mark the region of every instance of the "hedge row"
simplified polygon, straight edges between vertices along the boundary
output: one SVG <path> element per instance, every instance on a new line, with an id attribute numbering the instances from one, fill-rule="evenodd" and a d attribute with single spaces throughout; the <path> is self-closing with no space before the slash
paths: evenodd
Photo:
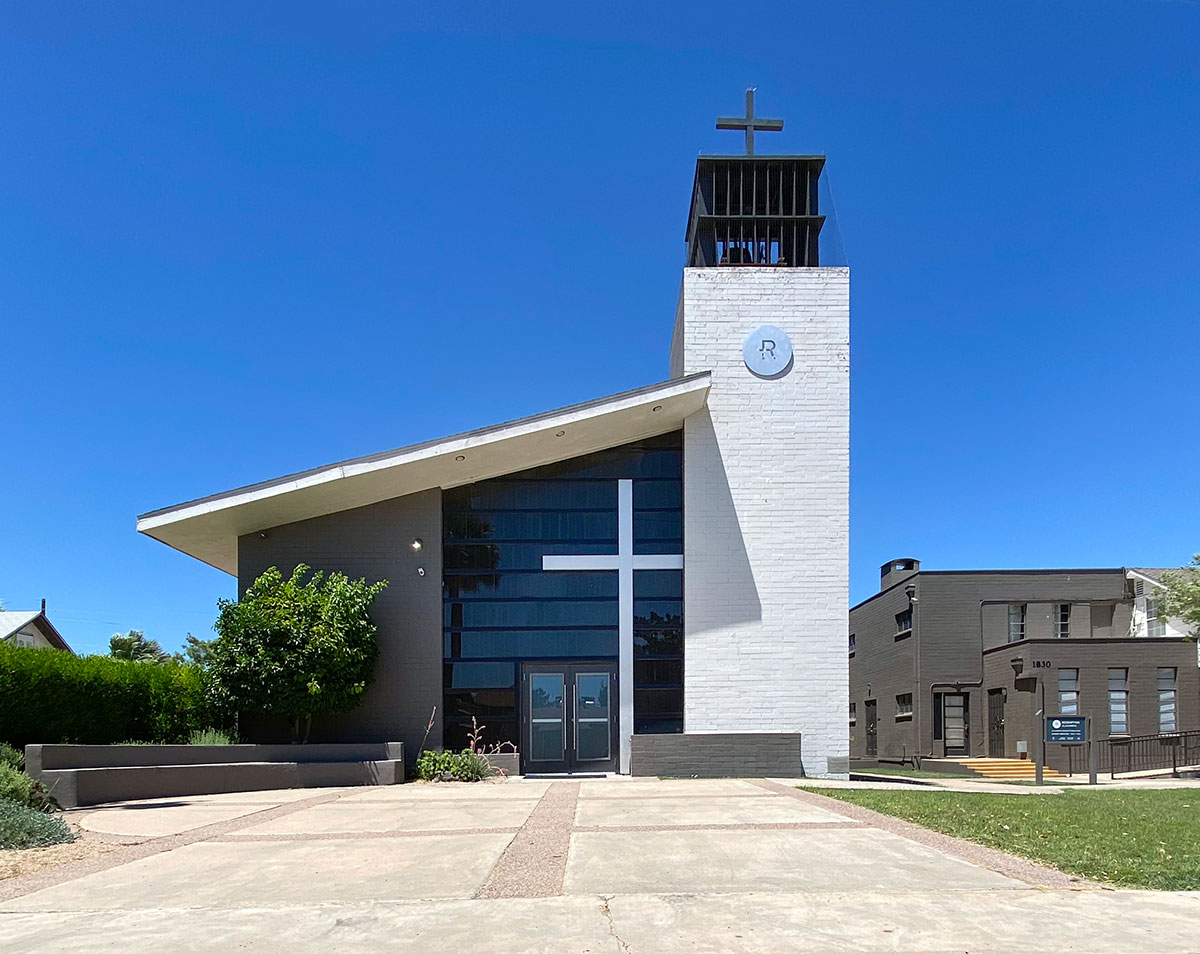
<path id="1" fill-rule="evenodd" d="M 0 740 L 19 747 L 32 743 L 65 743 L 106 744 L 134 741 L 170 743 L 186 742 L 191 731 L 211 726 L 222 727 L 224 721 L 207 698 L 202 670 L 192 665 L 128 662 L 100 656 L 78 657 L 58 650 L 18 648 L 0 644 Z"/>

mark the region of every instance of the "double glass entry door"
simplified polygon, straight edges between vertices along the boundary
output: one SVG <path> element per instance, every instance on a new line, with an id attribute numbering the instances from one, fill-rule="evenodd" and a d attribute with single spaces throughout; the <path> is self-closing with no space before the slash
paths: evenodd
<path id="1" fill-rule="evenodd" d="M 615 663 L 542 663 L 525 663 L 522 675 L 522 753 L 525 773 L 603 772 L 616 771 L 618 748 L 617 728 L 618 720 Z"/>

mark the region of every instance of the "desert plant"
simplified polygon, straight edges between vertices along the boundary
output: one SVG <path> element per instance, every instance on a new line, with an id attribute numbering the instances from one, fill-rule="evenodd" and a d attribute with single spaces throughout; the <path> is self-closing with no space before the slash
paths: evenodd
<path id="1" fill-rule="evenodd" d="M 228 745 L 235 744 L 236 740 L 229 734 L 219 729 L 211 728 L 193 730 L 188 737 L 188 745 Z"/>
<path id="2" fill-rule="evenodd" d="M 61 818 L 33 809 L 7 798 L 0 797 L 0 849 L 17 849 L 46 846 L 70 842 L 76 837 Z"/>
<path id="3" fill-rule="evenodd" d="M 420 779 L 431 781 L 479 781 L 492 776 L 494 772 L 489 762 L 483 755 L 468 748 L 460 752 L 424 750 L 416 762 L 416 776 Z"/>
<path id="4" fill-rule="evenodd" d="M 37 811 L 48 812 L 58 810 L 59 806 L 46 787 L 39 781 L 6 763 L 0 763 L 0 798 L 6 798 Z"/>
<path id="5" fill-rule="evenodd" d="M 22 751 L 7 743 L 0 742 L 0 763 L 5 763 L 18 770 L 22 770 L 24 766 L 24 757 Z"/>
<path id="6" fill-rule="evenodd" d="M 316 573 L 305 583 L 310 568 L 301 563 L 286 580 L 275 566 L 268 569 L 249 587 L 240 601 L 219 601 L 220 614 L 215 625 L 218 635 L 208 651 L 212 690 L 219 701 L 238 712 L 279 713 L 292 719 L 294 741 L 307 741 L 312 715 L 320 712 L 347 711 L 359 703 L 371 681 L 377 655 L 376 628 L 369 615 L 370 604 L 387 585 L 386 581 L 368 584 L 362 579 L 353 581 L 341 573 Z"/>

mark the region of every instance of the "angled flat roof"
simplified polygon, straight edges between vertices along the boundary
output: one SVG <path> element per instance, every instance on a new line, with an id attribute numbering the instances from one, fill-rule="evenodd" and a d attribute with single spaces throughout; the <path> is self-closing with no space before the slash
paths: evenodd
<path id="1" fill-rule="evenodd" d="M 710 373 L 705 371 L 522 419 L 304 471 L 142 514 L 136 530 L 230 574 L 237 573 L 237 538 L 243 534 L 363 506 L 433 488 L 449 488 L 595 452 L 678 429 L 686 418 L 704 406 L 710 385 Z"/>

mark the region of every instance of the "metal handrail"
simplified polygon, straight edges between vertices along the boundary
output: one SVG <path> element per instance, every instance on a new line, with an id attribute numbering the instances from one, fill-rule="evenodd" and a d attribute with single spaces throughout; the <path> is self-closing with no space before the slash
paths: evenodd
<path id="1" fill-rule="evenodd" d="M 1109 771 L 1111 779 L 1118 774 L 1169 768 L 1175 774 L 1181 766 L 1200 765 L 1200 729 L 1130 737 L 1113 737 L 1099 741 L 1099 769 Z"/>

